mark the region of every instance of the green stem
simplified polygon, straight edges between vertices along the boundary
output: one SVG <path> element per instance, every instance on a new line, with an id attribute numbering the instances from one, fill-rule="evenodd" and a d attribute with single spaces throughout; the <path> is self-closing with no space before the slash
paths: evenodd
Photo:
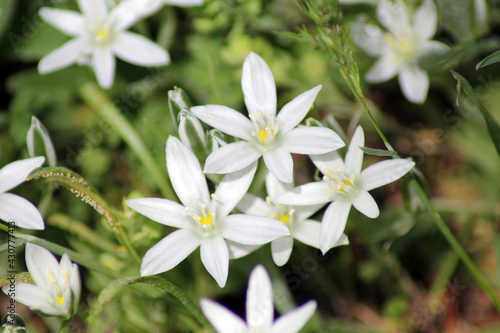
<path id="1" fill-rule="evenodd" d="M 62 320 L 60 328 L 59 333 L 69 333 L 70 331 L 71 326 L 73 319 L 73 317 L 70 318 L 66 320 Z"/>
<path id="2" fill-rule="evenodd" d="M 123 116 L 119 110 L 109 99 L 106 95 L 93 84 L 87 83 L 80 88 L 80 93 L 87 104 L 93 108 L 95 112 L 101 116 L 116 132 L 127 144 L 144 166 L 154 182 L 158 187 L 164 197 L 169 199 L 176 200 L 176 196 L 172 188 L 168 177 L 162 173 L 160 169 L 157 165 L 151 154 L 141 139 L 136 131 L 127 119 Z"/>

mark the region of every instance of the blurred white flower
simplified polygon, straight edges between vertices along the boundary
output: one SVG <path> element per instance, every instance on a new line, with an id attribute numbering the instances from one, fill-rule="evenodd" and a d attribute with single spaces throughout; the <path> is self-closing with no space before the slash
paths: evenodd
<path id="1" fill-rule="evenodd" d="M 386 81 L 398 75 L 399 83 L 406 98 L 413 103 L 423 103 L 426 99 L 429 86 L 429 79 L 427 73 L 419 65 L 419 60 L 426 55 L 445 52 L 449 47 L 439 42 L 431 40 L 437 30 L 437 10 L 433 0 L 424 0 L 422 5 L 411 16 L 405 4 L 400 0 L 393 2 L 386 0 L 380 0 L 377 10 L 377 15 L 382 25 L 386 28 L 388 32 L 384 32 L 378 27 L 373 25 L 360 23 L 352 23 L 351 28 L 354 41 L 359 46 L 369 55 L 380 57 L 366 75 L 367 82 L 381 82 Z"/>
<path id="2" fill-rule="evenodd" d="M 170 270 L 182 261 L 197 248 L 200 247 L 201 260 L 209 273 L 214 277 L 220 287 L 224 286 L 228 277 L 229 257 L 228 249 L 225 239 L 248 245 L 260 245 L 289 234 L 288 228 L 270 217 L 261 217 L 243 214 L 229 214 L 248 190 L 256 169 L 256 162 L 239 171 L 225 176 L 218 186 L 214 194 L 209 194 L 207 184 L 198 161 L 191 151 L 175 137 L 170 137 L 167 142 L 166 154 L 167 167 L 172 185 L 182 205 L 170 200 L 158 198 L 144 198 L 130 199 L 125 202 L 131 208 L 154 221 L 180 229 L 171 233 L 148 251 L 143 259 L 141 267 L 141 275 L 152 275 Z"/>
<path id="3" fill-rule="evenodd" d="M 269 68 L 263 59 L 252 51 L 246 58 L 243 65 L 242 86 L 246 106 L 249 113 L 250 120 L 237 111 L 227 107 L 218 105 L 209 105 L 193 107 L 191 111 L 204 122 L 219 130 L 242 140 L 221 147 L 209 155 L 205 163 L 204 172 L 209 173 L 224 174 L 238 171 L 256 161 L 262 156 L 267 167 L 280 181 L 291 183 L 293 179 L 293 161 L 290 153 L 303 154 L 320 154 L 335 150 L 343 146 L 343 142 L 335 132 L 327 128 L 297 126 L 307 114 L 321 88 L 321 85 L 303 93 L 284 106 L 276 117 L 276 88 L 273 76 Z"/>
<path id="4" fill-rule="evenodd" d="M 352 205 L 363 214 L 370 218 L 378 218 L 379 212 L 377 204 L 368 191 L 390 183 L 400 178 L 413 168 L 415 163 L 407 159 L 398 159 L 386 160 L 372 165 L 361 171 L 363 159 L 363 151 L 359 148 L 364 146 L 364 134 L 362 128 L 358 126 L 350 143 L 344 162 L 340 156 L 335 152 L 319 155 L 310 155 L 312 161 L 324 176 L 322 181 L 310 183 L 297 187 L 276 199 L 279 203 L 291 205 L 308 205 L 325 203 L 333 201 L 326 210 L 322 219 L 320 235 L 320 250 L 325 253 L 336 244 L 343 234 L 350 209 Z"/>
<path id="5" fill-rule="evenodd" d="M 81 290 L 81 285 L 78 266 L 71 262 L 67 254 L 63 255 L 60 262 L 46 249 L 35 244 L 27 243 L 25 252 L 26 256 L 26 265 L 29 273 L 35 284 L 25 283 L 16 283 L 14 289 L 7 285 L 2 289 L 5 294 L 17 301 L 29 307 L 34 311 L 40 312 L 44 315 L 68 318 L 75 314 L 78 308 Z"/>
<path id="6" fill-rule="evenodd" d="M 90 64 L 94 71 L 100 85 L 104 88 L 108 88 L 113 85 L 115 69 L 115 56 L 125 61 L 142 66 L 156 66 L 168 64 L 170 60 L 167 52 L 158 45 L 138 34 L 125 31 L 138 20 L 144 16 L 144 0 L 126 0 L 120 3 L 116 7 L 109 9 L 105 0 L 78 0 L 79 6 L 83 14 L 72 11 L 48 8 L 40 8 L 40 15 L 45 21 L 66 34 L 75 37 L 40 60 L 38 67 L 39 73 L 44 74 L 66 67 L 76 62 L 86 62 L 83 60 L 90 57 Z"/>
<path id="7" fill-rule="evenodd" d="M 29 201 L 17 195 L 6 192 L 24 182 L 31 171 L 40 166 L 44 163 L 45 157 L 41 156 L 32 158 L 15 161 L 4 166 L 0 171 L 0 219 L 9 222 L 14 222 L 17 227 L 40 230 L 44 229 L 44 221 L 38 209 Z"/>
<path id="8" fill-rule="evenodd" d="M 209 299 L 205 298 L 201 299 L 200 304 L 203 312 L 218 333 L 250 333 L 254 332 L 267 333 L 292 333 L 299 332 L 307 322 L 313 315 L 316 309 L 316 302 L 312 300 L 293 310 L 283 315 L 274 321 L 274 305 L 272 283 L 268 273 L 263 266 L 258 265 L 251 272 L 248 285 L 246 299 L 246 323 L 239 317 L 225 307 Z"/>
<path id="9" fill-rule="evenodd" d="M 29 154 L 32 158 L 38 155 L 42 155 L 44 150 L 47 155 L 49 166 L 53 167 L 56 166 L 56 155 L 54 147 L 48 132 L 42 123 L 34 116 L 32 116 L 32 122 L 27 134 L 27 145 Z M 43 149 L 39 146 L 43 143 Z"/>
<path id="10" fill-rule="evenodd" d="M 282 266 L 288 261 L 293 249 L 293 239 L 296 239 L 305 244 L 319 249 L 319 242 L 321 223 L 317 221 L 308 219 L 312 215 L 320 209 L 324 204 L 319 204 L 306 206 L 278 204 L 275 199 L 293 189 L 293 183 L 284 183 L 279 181 L 269 172 L 266 178 L 267 197 L 265 201 L 257 196 L 247 193 L 238 204 L 237 208 L 248 214 L 263 216 L 269 216 L 280 221 L 289 228 L 291 236 L 287 236 L 279 238 L 271 242 L 272 257 L 276 265 Z M 231 252 L 237 254 L 236 257 L 246 255 L 245 250 L 254 250 L 254 248 L 246 247 L 239 247 L 236 245 L 230 247 Z M 334 246 L 347 245 L 348 241 L 347 237 L 344 233 Z"/>

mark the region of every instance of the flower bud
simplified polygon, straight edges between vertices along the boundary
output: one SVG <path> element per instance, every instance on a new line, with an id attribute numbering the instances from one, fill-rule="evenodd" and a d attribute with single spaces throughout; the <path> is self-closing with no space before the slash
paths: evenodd
<path id="1" fill-rule="evenodd" d="M 56 155 L 55 150 L 47 130 L 39 120 L 34 116 L 32 118 L 32 122 L 27 134 L 27 146 L 30 157 L 41 156 L 46 156 L 50 167 L 56 166 Z"/>
<path id="2" fill-rule="evenodd" d="M 183 89 L 175 86 L 173 90 L 168 91 L 168 102 L 169 108 L 173 122 L 176 128 L 178 126 L 177 121 L 180 111 L 190 108 L 191 104 L 189 97 L 184 91 Z"/>
<path id="3" fill-rule="evenodd" d="M 207 156 L 206 147 L 205 132 L 201 123 L 195 115 L 191 112 L 186 109 L 180 111 L 178 115 L 179 119 L 179 129 L 178 127 L 179 136 L 183 144 L 191 149 L 200 162 L 204 162 Z"/>

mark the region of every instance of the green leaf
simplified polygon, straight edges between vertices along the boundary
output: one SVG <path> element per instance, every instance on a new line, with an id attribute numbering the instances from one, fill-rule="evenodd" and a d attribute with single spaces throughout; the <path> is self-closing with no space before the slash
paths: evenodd
<path id="1" fill-rule="evenodd" d="M 458 104 L 458 98 L 462 89 L 468 98 L 473 102 L 482 115 L 485 120 L 488 132 L 494 144 L 498 154 L 500 157 L 500 127 L 497 122 L 485 107 L 478 97 L 468 81 L 462 76 L 458 72 L 451 71 L 452 74 L 457 81 L 457 106 Z"/>
<path id="2" fill-rule="evenodd" d="M 23 273 L 19 273 L 15 274 L 15 282 L 17 283 L 21 282 L 34 284 L 34 282 L 28 272 L 21 272 Z M 0 279 L 0 288 L 10 284 L 11 282 L 11 277 L 10 275 Z"/>
<path id="3" fill-rule="evenodd" d="M 476 69 L 479 69 L 495 63 L 500 62 L 500 50 L 499 50 L 491 54 L 482 60 L 476 65 Z"/>
<path id="4" fill-rule="evenodd" d="M 378 149 L 374 149 L 366 147 L 360 147 L 361 149 L 365 154 L 379 156 L 384 156 L 384 157 L 388 156 L 392 157 L 396 157 L 399 155 L 394 151 Z"/>

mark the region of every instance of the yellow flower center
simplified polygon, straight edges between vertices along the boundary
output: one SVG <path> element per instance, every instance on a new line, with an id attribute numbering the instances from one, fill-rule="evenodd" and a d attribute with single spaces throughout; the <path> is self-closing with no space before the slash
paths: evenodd
<path id="1" fill-rule="evenodd" d="M 334 172 L 329 169 L 325 170 L 325 174 L 323 180 L 327 182 L 331 188 L 325 191 L 325 194 L 330 195 L 338 192 L 345 195 L 348 195 L 355 191 L 356 176 L 352 173 L 348 177 L 343 173 L 340 167 Z"/>
<path id="2" fill-rule="evenodd" d="M 202 225 L 203 226 L 207 224 L 208 224 L 213 227 L 213 219 L 211 214 L 206 214 L 206 216 L 202 217 L 200 217 L 200 222 Z"/>
<path id="3" fill-rule="evenodd" d="M 59 305 L 62 305 L 64 301 L 64 296 L 60 296 L 62 297 L 57 297 L 56 300 Z"/>
<path id="4" fill-rule="evenodd" d="M 386 42 L 394 51 L 399 59 L 406 60 L 414 58 L 418 56 L 418 42 L 408 33 L 401 32 L 394 35 L 390 33 L 386 33 L 384 37 Z"/>
<path id="5" fill-rule="evenodd" d="M 292 220 L 295 210 L 293 209 L 288 210 L 287 207 L 284 206 L 280 204 L 276 205 L 273 203 L 271 197 L 267 196 L 269 197 L 266 197 L 266 203 L 270 206 L 274 208 L 275 210 L 271 215 L 270 213 L 270 217 L 278 220 L 288 225 L 290 225 L 290 221 Z"/>
<path id="6" fill-rule="evenodd" d="M 290 214 L 279 214 L 277 218 L 279 220 L 284 223 L 289 224 L 290 220 Z"/>
<path id="7" fill-rule="evenodd" d="M 278 126 L 275 122 L 274 116 L 267 116 L 263 113 L 259 111 L 256 116 L 251 113 L 249 116 L 253 123 L 255 128 L 255 130 L 251 132 L 252 136 L 256 137 L 259 141 L 258 142 L 263 146 L 270 145 L 274 139 L 279 130 Z"/>

